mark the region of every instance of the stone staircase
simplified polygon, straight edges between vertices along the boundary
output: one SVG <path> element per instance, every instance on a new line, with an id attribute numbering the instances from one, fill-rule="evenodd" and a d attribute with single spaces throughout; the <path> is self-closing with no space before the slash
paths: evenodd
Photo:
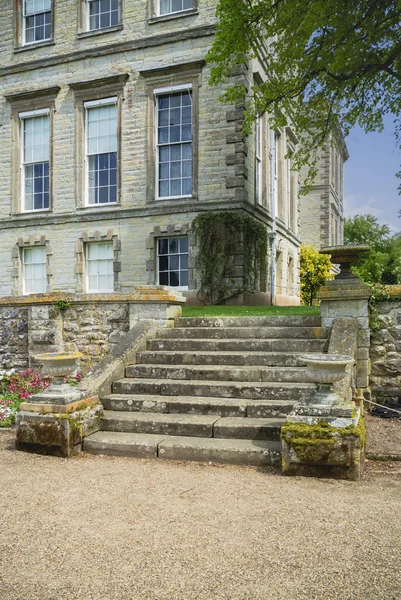
<path id="1" fill-rule="evenodd" d="M 159 330 L 157 338 L 148 342 L 148 350 L 137 355 L 137 364 L 126 367 L 125 378 L 114 382 L 112 394 L 101 399 L 105 409 L 101 430 L 84 440 L 84 450 L 91 453 L 179 460 L 207 461 L 240 464 L 267 465 L 281 462 L 280 428 L 295 402 L 310 395 L 316 387 L 306 381 L 300 354 L 327 351 L 328 331 L 321 327 L 320 317 L 295 317 L 186 318 L 175 319 L 175 328 Z"/>

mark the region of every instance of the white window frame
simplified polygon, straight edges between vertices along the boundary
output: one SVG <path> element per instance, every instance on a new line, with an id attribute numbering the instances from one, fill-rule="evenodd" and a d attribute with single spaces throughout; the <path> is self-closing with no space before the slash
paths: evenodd
<path id="1" fill-rule="evenodd" d="M 156 285 L 163 285 L 158 282 L 160 281 L 159 276 L 160 272 L 159 271 L 159 240 L 165 239 L 170 240 L 168 239 L 173 239 L 180 238 L 178 239 L 187 238 L 188 240 L 188 251 L 187 253 L 189 262 L 189 240 L 188 236 L 182 235 L 161 236 L 156 238 L 156 281 L 157 281 Z M 190 288 L 188 286 L 174 286 L 164 285 L 164 287 L 168 289 L 180 291 L 186 291 Z M 189 264 L 188 266 L 188 280 L 189 278 Z M 177 253 L 178 256 L 186 253 Z M 169 254 L 162 256 L 171 256 Z"/>
<path id="2" fill-rule="evenodd" d="M 50 209 L 50 191 L 51 169 L 51 163 L 50 159 L 51 149 L 51 140 L 50 117 L 50 109 L 47 108 L 21 112 L 18 115 L 20 122 L 20 161 L 21 183 L 21 212 L 25 213 L 29 213 L 48 212 Z M 25 207 L 25 173 L 24 152 L 25 148 L 24 127 L 24 120 L 27 119 L 47 115 L 49 118 L 49 208 L 33 209 L 27 210 Z"/>
<path id="3" fill-rule="evenodd" d="M 155 156 L 155 196 L 156 200 L 163 200 L 187 198 L 192 198 L 193 194 L 194 178 L 193 173 L 194 149 L 193 145 L 194 141 L 194 125 L 193 102 L 193 86 L 192 83 L 184 84 L 153 89 L 154 98 L 155 122 L 155 146 L 154 150 Z M 192 137 L 191 141 L 192 153 L 192 172 L 191 176 L 192 186 L 192 190 L 191 194 L 185 195 L 163 196 L 159 196 L 159 154 L 158 131 L 159 112 L 158 105 L 158 96 L 165 94 L 179 92 L 182 91 L 186 91 L 190 92 L 192 111 L 192 120 L 191 124 L 192 130 Z M 178 142 L 182 144 L 184 142 Z"/>
<path id="4" fill-rule="evenodd" d="M 101 293 L 114 293 L 114 269 L 113 265 L 114 261 L 114 250 L 112 241 L 102 241 L 98 242 L 94 240 L 93 242 L 89 242 L 85 244 L 85 282 L 87 293 L 94 293 L 92 294 Z M 89 274 L 88 263 L 90 262 L 88 258 L 89 246 L 99 245 L 103 245 L 108 243 L 111 247 L 113 252 L 113 256 L 111 260 L 112 264 L 112 270 L 111 274 L 113 277 L 113 285 L 112 289 L 97 289 L 95 290 L 91 289 L 89 282 Z M 110 260 L 109 258 L 104 260 Z"/>
<path id="5" fill-rule="evenodd" d="M 178 15 L 184 13 L 188 11 L 193 10 L 194 6 L 194 4 L 193 0 L 192 1 L 192 6 L 191 8 L 187 8 L 162 14 L 160 9 L 161 1 L 162 0 L 155 0 L 157 4 L 157 16 L 162 17 L 166 17 L 172 15 Z"/>
<path id="6" fill-rule="evenodd" d="M 118 0 L 118 23 L 115 25 L 111 25 L 107 27 L 100 27 L 95 29 L 91 29 L 90 26 L 90 4 L 95 0 L 85 0 L 86 20 L 86 31 L 88 32 L 92 32 L 106 30 L 111 28 L 116 27 L 120 24 L 120 0 Z"/>
<path id="7" fill-rule="evenodd" d="M 97 207 L 112 206 L 118 204 L 118 186 L 119 188 L 118 173 L 119 147 L 118 128 L 118 121 L 119 117 L 118 112 L 118 98 L 114 96 L 105 99 L 86 101 L 84 103 L 84 117 L 85 157 L 84 159 L 85 163 L 85 192 L 84 196 L 85 200 L 85 207 Z M 116 202 L 98 203 L 89 203 L 89 162 L 88 157 L 90 156 L 88 153 L 88 108 L 91 108 L 106 105 L 115 105 L 117 112 L 117 129 L 116 133 L 117 139 L 117 159 L 116 182 Z"/>
<path id="8" fill-rule="evenodd" d="M 21 255 L 22 287 L 23 295 L 28 295 L 40 293 L 46 293 L 47 283 L 47 261 L 46 246 L 28 246 L 21 249 Z M 44 276 L 45 284 L 45 289 L 41 292 L 30 292 L 26 290 L 25 264 L 25 254 L 26 250 L 39 249 L 39 248 L 44 250 L 44 263 L 35 263 L 38 264 L 44 264 L 44 268 L 45 278 Z"/>
<path id="9" fill-rule="evenodd" d="M 26 41 L 26 18 L 37 14 L 39 13 L 34 13 L 31 15 L 25 15 L 25 4 L 26 0 L 22 0 L 22 46 L 28 46 L 50 41 L 53 39 L 53 0 L 51 0 L 51 4 L 50 11 L 51 17 L 50 38 L 44 38 L 40 40 L 35 40 L 30 42 Z M 49 11 L 44 11 L 47 12 Z"/>
<path id="10" fill-rule="evenodd" d="M 256 200 L 259 205 L 262 205 L 263 201 L 263 116 L 258 116 L 255 123 L 255 192 Z"/>

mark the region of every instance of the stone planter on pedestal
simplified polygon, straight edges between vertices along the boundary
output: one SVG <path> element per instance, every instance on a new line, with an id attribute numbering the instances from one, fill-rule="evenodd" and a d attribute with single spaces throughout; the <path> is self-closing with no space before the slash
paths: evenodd
<path id="1" fill-rule="evenodd" d="M 285 475 L 324 476 L 356 480 L 360 478 L 364 457 L 365 431 L 359 408 L 352 402 L 347 402 L 332 389 L 332 384 L 344 378 L 348 366 L 354 362 L 353 357 L 327 354 L 315 354 L 301 357 L 307 365 L 306 373 L 311 382 L 319 383 L 319 388 L 311 398 L 304 402 L 296 404 L 281 430 L 282 448 L 282 468 Z"/>
<path id="2" fill-rule="evenodd" d="M 339 264 L 341 270 L 334 280 L 327 281 L 316 296 L 320 301 L 320 312 L 323 327 L 331 327 L 336 318 L 355 318 L 358 325 L 358 332 L 356 378 L 356 387 L 364 389 L 364 394 L 368 395 L 370 367 L 369 358 L 370 335 L 369 322 L 369 307 L 368 303 L 371 293 L 371 288 L 351 272 L 351 267 L 357 263 L 360 257 L 370 249 L 368 245 L 345 245 L 322 248 L 319 252 L 329 254 L 334 265 Z"/>
<path id="3" fill-rule="evenodd" d="M 77 361 L 82 356 L 81 352 L 68 354 L 46 354 L 35 357 L 38 362 L 42 363 L 44 372 L 55 380 L 44 392 L 33 396 L 26 402 L 21 404 L 21 409 L 16 418 L 16 445 L 18 450 L 23 450 L 68 457 L 75 453 L 80 451 L 83 438 L 99 430 L 103 408 L 100 404 L 98 397 L 83 398 L 83 393 L 65 382 L 65 378 L 71 376 L 77 367 Z"/>

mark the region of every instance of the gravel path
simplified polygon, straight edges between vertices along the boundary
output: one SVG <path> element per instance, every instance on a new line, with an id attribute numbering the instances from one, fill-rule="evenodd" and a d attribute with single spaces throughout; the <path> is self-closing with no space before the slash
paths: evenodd
<path id="1" fill-rule="evenodd" d="M 362 483 L 327 480 L 290 478 L 251 468 L 84 456 L 68 460 L 14 452 L 11 433 L 0 432 L 0 599 L 5 600 L 352 600 L 399 600 L 401 596 L 401 468 L 401 464 L 371 463 Z"/>

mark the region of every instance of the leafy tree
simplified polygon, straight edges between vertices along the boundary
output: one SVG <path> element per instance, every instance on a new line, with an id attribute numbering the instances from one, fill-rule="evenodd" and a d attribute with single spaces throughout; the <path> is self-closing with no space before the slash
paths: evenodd
<path id="1" fill-rule="evenodd" d="M 358 265 L 352 270 L 365 281 L 369 283 L 390 284 L 396 284 L 401 283 L 401 234 L 391 235 L 391 231 L 389 225 L 380 225 L 374 216 L 368 214 L 366 215 L 357 215 L 352 218 L 345 219 L 344 226 L 344 243 L 353 244 L 368 244 L 371 250 L 360 259 Z"/>
<path id="2" fill-rule="evenodd" d="M 272 127 L 283 126 L 290 119 L 300 142 L 295 163 L 297 168 L 307 163 L 310 167 L 310 180 L 314 175 L 315 155 L 331 131 L 340 125 L 346 136 L 357 123 L 367 132 L 383 130 L 383 116 L 391 112 L 394 116 L 394 127 L 397 144 L 401 142 L 401 0 L 219 0 L 217 11 L 219 21 L 216 38 L 207 58 L 213 64 L 211 80 L 214 84 L 226 82 L 238 65 L 255 56 L 259 56 L 268 75 L 266 82 L 257 84 L 249 91 L 245 127 L 249 127 L 257 114 L 268 112 Z M 230 85 L 222 98 L 234 103 L 247 95 L 244 85 Z"/>
<path id="3" fill-rule="evenodd" d="M 300 284 L 301 302 L 304 304 L 312 305 L 321 286 L 328 280 L 333 278 L 331 271 L 332 265 L 329 256 L 321 253 L 312 245 L 302 244 L 300 251 Z"/>

